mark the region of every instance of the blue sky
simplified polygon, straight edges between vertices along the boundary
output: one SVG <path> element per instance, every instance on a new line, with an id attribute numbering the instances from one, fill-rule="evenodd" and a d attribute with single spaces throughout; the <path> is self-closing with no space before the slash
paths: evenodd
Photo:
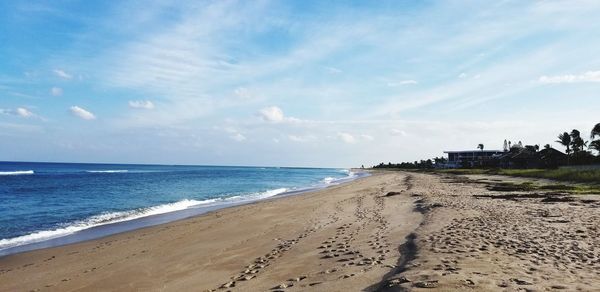
<path id="1" fill-rule="evenodd" d="M 487 149 L 501 149 L 504 139 L 531 144 L 553 143 L 558 133 L 577 128 L 586 134 L 600 119 L 600 20 L 600 1 L 71 1 L 0 1 L 0 160 L 245 165 L 317 166 L 347 167 L 381 162 L 413 160 L 441 155 L 443 150 L 471 149 L 484 142 Z"/>

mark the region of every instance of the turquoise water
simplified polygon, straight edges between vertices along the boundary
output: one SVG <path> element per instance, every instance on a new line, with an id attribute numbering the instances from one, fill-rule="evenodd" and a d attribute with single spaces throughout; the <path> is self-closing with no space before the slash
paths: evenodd
<path id="1" fill-rule="evenodd" d="M 323 187 L 357 177 L 354 173 L 344 169 L 253 167 L 189 166 L 98 164 L 36 163 L 16 162 L 0 162 L 0 238 L 0 251 L 7 249 L 77 233 L 91 228 L 184 210 L 209 207 L 213 208 L 263 199 L 287 192 Z"/>

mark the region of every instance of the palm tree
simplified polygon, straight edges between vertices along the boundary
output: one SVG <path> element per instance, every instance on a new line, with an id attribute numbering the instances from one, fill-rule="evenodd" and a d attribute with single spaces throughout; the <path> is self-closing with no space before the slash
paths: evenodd
<path id="1" fill-rule="evenodd" d="M 594 127 L 591 132 L 591 139 L 593 139 L 597 136 L 599 136 L 600 138 L 600 123 L 597 123 Z M 590 145 L 591 147 L 591 144 Z"/>
<path id="2" fill-rule="evenodd" d="M 484 144 L 478 144 L 477 148 L 481 150 L 482 152 L 484 149 Z"/>
<path id="3" fill-rule="evenodd" d="M 598 151 L 600 154 L 600 140 L 595 140 L 591 142 L 590 143 L 588 147 L 590 149 L 592 149 Z"/>
<path id="4" fill-rule="evenodd" d="M 567 155 L 569 155 L 571 151 L 570 147 L 571 143 L 571 136 L 566 132 L 563 133 L 558 135 L 558 139 L 559 140 L 555 141 L 566 147 L 566 151 Z"/>
<path id="5" fill-rule="evenodd" d="M 571 143 L 573 152 L 576 153 L 582 152 L 585 145 L 586 147 L 587 143 L 587 142 L 582 139 L 579 131 L 575 129 L 573 129 L 570 135 L 571 137 Z"/>
<path id="6" fill-rule="evenodd" d="M 590 149 L 592 149 L 598 151 L 600 156 L 600 140 L 595 140 L 591 141 L 588 147 Z M 600 138 L 600 123 L 597 123 L 593 128 L 591 132 L 591 139 L 593 139 L 597 136 L 599 136 Z"/>

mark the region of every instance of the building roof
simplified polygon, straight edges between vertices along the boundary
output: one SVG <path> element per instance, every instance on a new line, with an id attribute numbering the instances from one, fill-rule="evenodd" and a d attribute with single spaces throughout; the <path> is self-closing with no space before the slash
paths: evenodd
<path id="1" fill-rule="evenodd" d="M 548 155 L 553 155 L 561 157 L 562 156 L 567 156 L 566 154 L 562 152 L 551 147 L 547 149 L 545 148 L 539 151 L 539 153 L 545 156 Z"/>
<path id="2" fill-rule="evenodd" d="M 463 153 L 480 152 L 489 153 L 493 153 L 504 152 L 501 150 L 481 150 L 477 149 L 479 150 L 471 150 L 453 151 L 444 151 L 444 153 Z"/>

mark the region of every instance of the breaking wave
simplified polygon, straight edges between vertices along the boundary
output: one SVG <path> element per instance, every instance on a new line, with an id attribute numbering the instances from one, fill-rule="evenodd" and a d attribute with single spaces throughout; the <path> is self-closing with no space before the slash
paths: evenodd
<path id="1" fill-rule="evenodd" d="M 28 170 L 24 171 L 10 171 L 0 172 L 0 175 L 30 175 L 34 174 L 34 171 L 32 170 Z"/>
<path id="2" fill-rule="evenodd" d="M 52 239 L 68 235 L 80 231 L 98 226 L 127 221 L 149 216 L 163 214 L 195 207 L 217 204 L 253 201 L 268 198 L 286 192 L 287 188 L 280 188 L 261 192 L 236 196 L 203 200 L 194 200 L 186 199 L 176 202 L 145 208 L 128 211 L 112 212 L 108 212 L 93 216 L 83 220 L 70 223 L 62 227 L 51 230 L 44 230 L 21 236 L 5 239 L 0 239 L 0 250 L 13 247 Z"/>
<path id="3" fill-rule="evenodd" d="M 353 172 L 348 169 L 343 169 L 339 171 L 346 174 L 346 176 L 345 177 L 337 178 L 331 177 L 327 177 L 321 180 L 321 182 L 327 185 L 336 184 L 348 181 L 357 177 L 357 174 Z"/>

